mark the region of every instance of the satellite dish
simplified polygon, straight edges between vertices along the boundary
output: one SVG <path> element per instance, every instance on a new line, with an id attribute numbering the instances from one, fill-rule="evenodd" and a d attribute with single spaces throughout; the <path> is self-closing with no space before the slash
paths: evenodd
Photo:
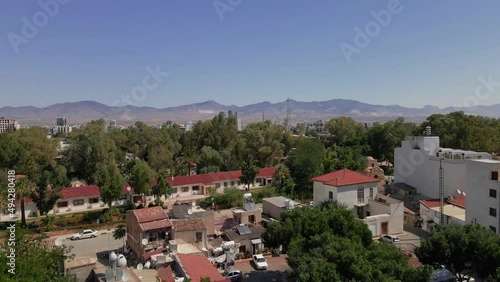
<path id="1" fill-rule="evenodd" d="M 115 252 L 111 252 L 109 256 L 110 261 L 114 261 L 113 262 L 117 260 L 118 257 L 117 256 Z"/>
<path id="2" fill-rule="evenodd" d="M 193 213 L 192 209 L 188 209 L 188 211 L 187 211 L 189 215 L 192 215 Z"/>
<path id="3" fill-rule="evenodd" d="M 148 240 L 149 239 L 145 238 L 141 241 L 142 243 L 142 245 L 146 246 L 148 244 Z"/>
<path id="4" fill-rule="evenodd" d="M 151 264 L 149 261 L 145 263 L 144 268 L 145 269 L 150 269 Z"/>
<path id="5" fill-rule="evenodd" d="M 126 258 L 122 255 L 120 255 L 120 259 L 119 257 L 117 264 L 120 267 L 126 267 L 127 263 L 127 262 Z"/>
<path id="6" fill-rule="evenodd" d="M 458 189 L 457 188 L 457 193 L 460 195 L 462 195 L 462 192 Z"/>
<path id="7" fill-rule="evenodd" d="M 61 238 L 59 238 L 55 240 L 54 243 L 56 246 L 61 246 L 63 243 L 63 239 Z"/>
<path id="8" fill-rule="evenodd" d="M 462 194 L 465 198 L 465 192 L 462 192 Z"/>
<path id="9" fill-rule="evenodd" d="M 143 265 L 144 264 L 139 263 L 137 266 L 138 271 L 139 270 L 142 270 L 144 268 Z"/>

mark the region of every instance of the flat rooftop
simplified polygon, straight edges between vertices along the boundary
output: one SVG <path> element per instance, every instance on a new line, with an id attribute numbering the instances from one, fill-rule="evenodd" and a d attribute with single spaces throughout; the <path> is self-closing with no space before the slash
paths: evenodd
<path id="1" fill-rule="evenodd" d="M 449 216 L 465 221 L 465 209 L 453 205 L 447 204 L 449 205 L 444 205 L 443 209 L 443 213 L 447 216 Z M 435 211 L 440 212 L 440 206 L 436 207 L 430 208 Z"/>
<path id="2" fill-rule="evenodd" d="M 473 159 L 469 161 L 479 162 L 488 163 L 496 164 L 500 164 L 500 160 L 490 159 Z"/>

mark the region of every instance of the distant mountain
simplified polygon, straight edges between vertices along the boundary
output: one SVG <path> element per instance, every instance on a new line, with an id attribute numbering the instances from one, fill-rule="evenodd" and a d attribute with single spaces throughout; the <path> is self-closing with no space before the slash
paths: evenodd
<path id="1" fill-rule="evenodd" d="M 334 99 L 327 101 L 301 102 L 293 100 L 277 103 L 263 102 L 240 107 L 222 105 L 213 100 L 187 105 L 160 109 L 151 107 L 126 106 L 122 107 L 114 107 L 91 101 L 55 104 L 44 108 L 39 108 L 30 106 L 16 107 L 6 107 L 0 108 L 0 116 L 16 119 L 23 124 L 36 124 L 41 125 L 54 124 L 57 117 L 67 117 L 69 124 L 80 124 L 95 119 L 103 118 L 107 120 L 116 119 L 119 124 L 128 125 L 141 121 L 150 124 L 159 124 L 171 120 L 175 122 L 181 122 L 203 120 L 211 118 L 222 111 L 226 112 L 230 110 L 238 113 L 238 117 L 246 122 L 267 119 L 279 122 L 284 120 L 287 115 L 287 106 L 290 110 L 291 123 L 331 118 L 338 116 L 349 116 L 361 122 L 385 121 L 401 117 L 410 120 L 421 121 L 431 114 L 444 113 L 460 110 L 472 114 L 500 118 L 500 104 L 489 106 L 481 106 L 461 108 L 450 107 L 442 109 L 436 106 L 428 105 L 422 108 L 409 108 L 396 105 L 374 105 L 352 100 Z"/>

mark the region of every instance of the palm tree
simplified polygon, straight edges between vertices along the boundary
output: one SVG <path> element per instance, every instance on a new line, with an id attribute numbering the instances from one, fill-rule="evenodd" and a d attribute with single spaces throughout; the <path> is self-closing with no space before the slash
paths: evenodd
<path id="1" fill-rule="evenodd" d="M 285 179 L 287 179 L 290 175 L 289 170 L 287 166 L 283 164 L 279 164 L 276 168 L 276 173 L 275 171 L 274 177 L 275 179 L 280 181 L 280 187 L 282 188 L 284 184 Z"/>
<path id="2" fill-rule="evenodd" d="M 21 202 L 21 227 L 25 227 L 26 226 L 25 205 L 25 200 L 24 202 L 25 197 L 29 197 L 34 189 L 35 189 L 36 185 L 26 177 L 23 177 L 16 180 L 16 196 Z"/>
<path id="3" fill-rule="evenodd" d="M 123 240 L 123 242 L 124 247 L 125 245 L 125 241 L 124 239 L 127 233 L 126 225 L 122 224 L 119 224 L 116 229 L 115 229 L 113 233 L 113 237 L 115 240 L 119 240 L 121 239 Z"/>

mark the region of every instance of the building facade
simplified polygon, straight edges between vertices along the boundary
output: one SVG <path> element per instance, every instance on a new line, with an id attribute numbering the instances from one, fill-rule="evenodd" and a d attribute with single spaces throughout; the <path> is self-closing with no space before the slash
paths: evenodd
<path id="1" fill-rule="evenodd" d="M 2 117 L 0 119 L 0 133 L 3 133 L 9 130 L 19 130 L 21 127 L 19 123 L 14 119 L 10 119 Z"/>
<path id="2" fill-rule="evenodd" d="M 431 136 L 421 136 L 417 137 L 409 137 L 404 140 L 400 148 L 395 148 L 394 157 L 394 179 L 395 183 L 404 183 L 416 188 L 419 193 L 431 198 L 439 198 L 439 173 L 440 163 L 442 163 L 444 174 L 444 189 L 445 197 L 456 194 L 457 191 L 467 192 L 466 181 L 466 162 L 475 159 L 492 159 L 492 155 L 488 153 L 461 150 L 445 148 L 440 147 L 439 137 Z"/>
<path id="3" fill-rule="evenodd" d="M 500 235 L 500 180 L 499 176 L 500 170 L 500 160 L 473 160 L 466 163 L 467 176 L 466 183 L 467 187 L 466 202 L 466 222 L 476 222 L 492 230 Z"/>

